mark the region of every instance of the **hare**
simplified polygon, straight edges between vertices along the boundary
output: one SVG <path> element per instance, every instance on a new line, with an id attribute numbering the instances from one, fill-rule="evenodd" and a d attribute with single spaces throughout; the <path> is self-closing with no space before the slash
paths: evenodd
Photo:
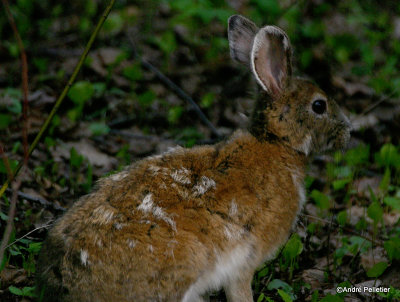
<path id="1" fill-rule="evenodd" d="M 335 102 L 327 97 L 325 93 L 307 80 L 292 77 L 291 48 L 288 36 L 277 26 L 265 26 L 260 29 L 252 22 L 238 14 L 229 18 L 228 38 L 232 58 L 249 67 L 260 87 L 258 100 L 247 130 L 238 130 L 228 139 L 215 145 L 200 146 L 189 149 L 178 147 L 163 154 L 146 158 L 131 165 L 123 171 L 100 180 L 93 192 L 77 201 L 49 232 L 41 253 L 38 265 L 38 286 L 42 301 L 185 301 L 204 301 L 207 292 L 224 288 L 228 301 L 253 301 L 251 283 L 255 270 L 267 260 L 272 259 L 277 251 L 285 242 L 306 199 L 303 182 L 308 159 L 313 153 L 345 147 L 350 135 L 350 123 Z"/>

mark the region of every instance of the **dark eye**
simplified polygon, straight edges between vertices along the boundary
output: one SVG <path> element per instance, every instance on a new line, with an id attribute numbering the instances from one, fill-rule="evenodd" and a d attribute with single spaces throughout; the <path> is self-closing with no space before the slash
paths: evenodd
<path id="1" fill-rule="evenodd" d="M 323 114 L 326 110 L 326 101 L 322 100 L 318 99 L 320 100 L 315 100 L 312 104 L 312 109 L 315 113 L 319 114 Z"/>

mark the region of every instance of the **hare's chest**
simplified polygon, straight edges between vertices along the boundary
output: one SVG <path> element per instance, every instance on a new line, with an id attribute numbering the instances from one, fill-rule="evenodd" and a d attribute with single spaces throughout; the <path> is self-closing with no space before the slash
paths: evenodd
<path id="1" fill-rule="evenodd" d="M 301 211 L 306 201 L 306 194 L 304 182 L 304 177 L 297 171 L 293 171 L 291 174 L 294 190 L 295 194 L 297 195 L 298 207 L 298 212 L 297 214 Z"/>
<path id="2" fill-rule="evenodd" d="M 252 256 L 253 250 L 252 245 L 248 243 L 242 243 L 234 248 L 217 256 L 215 262 L 210 270 L 203 273 L 189 288 L 184 295 L 182 302 L 197 301 L 198 297 L 211 290 L 215 290 L 227 284 L 230 279 L 235 279 L 235 276 L 241 273 L 243 269 L 252 266 L 254 260 Z"/>

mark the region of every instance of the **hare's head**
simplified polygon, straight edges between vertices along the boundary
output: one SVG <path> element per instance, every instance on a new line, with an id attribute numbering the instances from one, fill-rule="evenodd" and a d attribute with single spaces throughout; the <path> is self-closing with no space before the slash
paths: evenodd
<path id="1" fill-rule="evenodd" d="M 265 26 L 260 29 L 252 22 L 238 14 L 229 18 L 228 36 L 231 54 L 232 58 L 242 63 L 250 68 L 261 88 L 250 126 L 250 132 L 261 140 L 278 140 L 307 155 L 313 152 L 319 152 L 333 148 L 343 148 L 349 139 L 350 133 L 350 124 L 347 118 L 341 111 L 337 104 L 320 89 L 309 81 L 292 76 L 291 55 L 292 51 L 289 39 L 285 32 L 275 26 Z"/>

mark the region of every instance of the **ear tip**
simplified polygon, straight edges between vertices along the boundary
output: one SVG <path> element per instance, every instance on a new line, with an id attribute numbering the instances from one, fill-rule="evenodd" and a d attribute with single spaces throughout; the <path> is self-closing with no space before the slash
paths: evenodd
<path id="1" fill-rule="evenodd" d="M 239 20 L 244 18 L 244 17 L 238 14 L 237 14 L 230 16 L 228 19 L 228 26 L 229 30 L 233 30 L 236 26 Z"/>
<path id="2" fill-rule="evenodd" d="M 291 45 L 290 40 L 287 34 L 284 30 L 277 26 L 272 25 L 268 25 L 263 27 L 259 30 L 259 31 L 255 39 L 263 39 L 263 35 L 269 35 L 282 36 L 283 40 L 284 49 L 286 50 L 290 50 L 291 49 Z"/>

